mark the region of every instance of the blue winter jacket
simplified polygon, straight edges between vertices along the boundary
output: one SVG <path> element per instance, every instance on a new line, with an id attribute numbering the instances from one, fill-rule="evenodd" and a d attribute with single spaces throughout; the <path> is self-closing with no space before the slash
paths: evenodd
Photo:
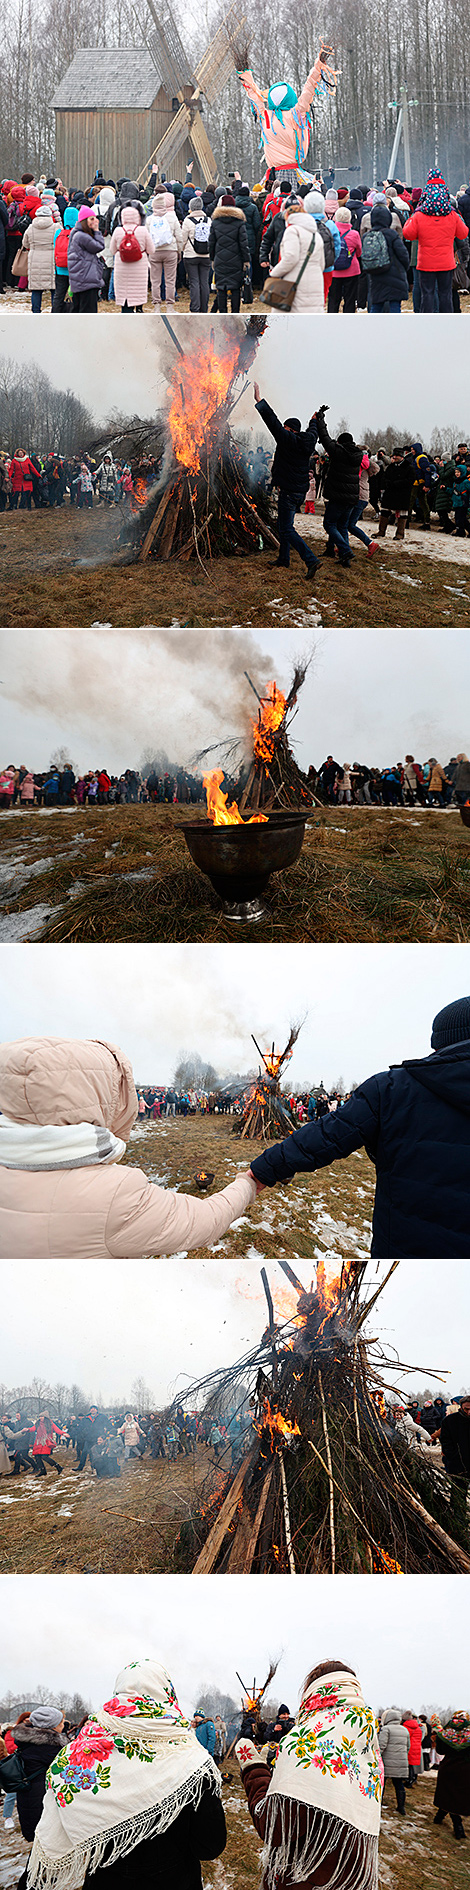
<path id="1" fill-rule="evenodd" d="M 311 1172 L 364 1147 L 377 1172 L 371 1253 L 378 1258 L 470 1258 L 470 1040 L 441 1050 L 422 1060 L 411 1060 L 367 1079 L 340 1111 L 324 1117 L 316 1123 L 304 1125 L 287 1139 L 274 1145 L 254 1161 L 251 1169 L 257 1179 L 268 1186 L 291 1179 L 297 1171 Z"/>
<path id="2" fill-rule="evenodd" d="M 209 1752 L 212 1757 L 215 1753 L 216 1737 L 215 1724 L 210 1720 L 206 1720 L 196 1728 L 196 1737 L 200 1744 Z"/>

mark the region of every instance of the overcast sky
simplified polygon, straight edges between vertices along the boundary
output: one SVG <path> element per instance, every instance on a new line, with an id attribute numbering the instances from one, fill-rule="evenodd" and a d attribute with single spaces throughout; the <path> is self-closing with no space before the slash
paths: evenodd
<path id="1" fill-rule="evenodd" d="M 374 766 L 404 758 L 406 751 L 423 760 L 434 752 L 445 765 L 451 755 L 469 748 L 467 704 L 470 696 L 470 638 L 463 631 L 362 630 L 324 630 L 304 646 L 297 630 L 101 629 L 0 631 L 1 750 L 3 756 L 42 771 L 55 751 L 66 746 L 78 770 L 105 763 L 112 773 L 140 763 L 145 752 L 165 750 L 170 759 L 191 767 L 198 752 L 225 736 L 250 740 L 250 717 L 256 706 L 244 673 L 247 669 L 260 692 L 273 676 L 286 691 L 297 655 L 314 653 L 291 728 L 291 739 L 301 766 L 320 765 L 330 751 L 339 762 L 362 759 Z"/>
<path id="2" fill-rule="evenodd" d="M 10 1390 L 30 1383 L 37 1375 L 52 1383 L 78 1384 L 90 1399 L 126 1403 L 136 1379 L 143 1376 L 156 1409 L 184 1392 L 187 1384 L 215 1369 L 233 1364 L 259 1344 L 266 1323 L 266 1301 L 257 1264 L 223 1259 L 215 1261 L 143 1261 L 134 1269 L 130 1294 L 128 1262 L 113 1262 L 111 1292 L 108 1275 L 89 1261 L 83 1261 L 76 1276 L 71 1270 L 66 1291 L 58 1301 L 56 1276 L 43 1269 L 40 1294 L 41 1326 L 38 1332 L 37 1263 L 22 1262 L 22 1313 L 19 1321 L 16 1297 L 5 1295 L 2 1313 L 2 1379 Z M 400 1379 L 392 1364 L 388 1383 L 402 1383 L 405 1391 L 459 1392 L 470 1387 L 469 1323 L 470 1319 L 470 1267 L 458 1262 L 403 1262 L 389 1281 L 371 1317 L 367 1332 L 414 1370 Z M 282 1322 L 296 1306 L 296 1297 L 275 1259 L 266 1263 L 278 1317 Z M 385 1276 L 386 1267 L 368 1263 L 368 1295 Z M 312 1264 L 304 1261 L 298 1268 L 304 1286 L 310 1287 Z M 439 1311 L 445 1298 L 445 1322 Z M 439 1373 L 439 1382 L 431 1378 L 431 1371 Z"/>
<path id="3" fill-rule="evenodd" d="M 423 1705 L 460 1708 L 468 1703 L 468 1670 L 465 1665 L 470 1599 L 470 1577 L 434 1575 L 401 1577 L 337 1576 L 297 1576 L 295 1591 L 289 1576 L 152 1576 L 134 1575 L 0 1577 L 0 1618 L 9 1625 L 2 1650 L 2 1686 L 22 1691 L 41 1683 L 59 1691 L 80 1689 L 96 1710 L 110 1695 L 119 1669 L 130 1660 L 158 1654 L 169 1668 L 183 1711 L 194 1709 L 201 1686 L 213 1684 L 240 1700 L 237 1669 L 246 1685 L 263 1683 L 271 1660 L 281 1656 L 272 1691 L 295 1711 L 305 1673 L 321 1659 L 338 1658 L 357 1668 L 366 1698 L 374 1708 L 394 1703 L 420 1711 Z"/>
<path id="4" fill-rule="evenodd" d="M 357 318 L 352 331 L 353 350 L 344 345 L 352 330 L 325 318 L 320 326 L 302 315 L 286 325 L 283 315 L 271 315 L 249 376 L 251 385 L 237 407 L 237 424 L 244 427 L 253 417 L 252 381 L 259 381 L 261 392 L 284 417 L 297 411 L 304 424 L 320 403 L 331 402 L 328 423 L 334 429 L 343 418 L 359 438 L 363 430 L 391 425 L 427 442 L 435 426 L 457 425 L 461 440 L 470 435 L 470 390 L 466 373 L 467 347 L 465 325 L 445 316 L 426 324 L 407 320 L 402 329 Z M 0 351 L 19 365 L 37 362 L 59 388 L 74 391 L 91 408 L 99 424 L 115 411 L 147 417 L 163 404 L 167 380 L 177 359 L 174 347 L 159 318 L 146 317 L 143 324 L 123 324 L 104 316 L 85 333 L 79 317 L 71 314 L 68 323 L 53 326 L 12 321 L 8 316 L 0 321 Z M 172 324 L 184 348 L 197 347 L 201 333 L 207 339 L 209 320 L 176 314 Z M 436 372 L 436 339 L 446 373 Z"/>
<path id="5" fill-rule="evenodd" d="M 131 1059 L 137 1081 L 170 1083 L 181 1051 L 196 1051 L 213 1062 L 221 1076 L 252 1067 L 256 1057 L 250 1035 L 283 1048 L 293 1020 L 305 1019 L 289 1068 L 289 1079 L 301 1086 L 322 1080 L 331 1087 L 342 1075 L 347 1086 L 408 1057 L 428 1055 L 432 1020 L 438 1009 L 470 990 L 470 946 L 449 944 L 321 945 L 233 944 L 223 946 L 130 944 L 86 945 L 3 945 L 0 1036 L 10 1039 L 34 1035 L 105 1039 L 122 1045 Z"/>

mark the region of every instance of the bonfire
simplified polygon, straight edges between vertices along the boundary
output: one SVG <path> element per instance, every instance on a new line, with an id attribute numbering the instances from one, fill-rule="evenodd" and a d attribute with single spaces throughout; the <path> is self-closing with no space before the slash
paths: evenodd
<path id="1" fill-rule="evenodd" d="M 170 559 L 209 561 L 215 557 L 257 552 L 270 543 L 278 552 L 278 541 L 272 530 L 269 499 L 260 493 L 255 502 L 246 482 L 243 456 L 232 431 L 232 418 L 266 324 L 266 317 L 251 316 L 244 324 L 217 329 L 205 328 L 195 347 L 185 353 L 167 318 L 163 318 L 176 350 L 168 415 L 169 449 L 164 474 L 135 527 L 138 558 L 143 562 L 150 556 L 167 563 Z"/>
<path id="2" fill-rule="evenodd" d="M 307 814 L 316 803 L 316 797 L 307 778 L 297 764 L 290 743 L 290 728 L 298 710 L 298 698 L 311 661 L 310 657 L 295 664 L 291 683 L 286 695 L 275 680 L 268 681 L 261 695 L 246 670 L 245 677 L 258 704 L 257 715 L 250 719 L 252 753 L 238 799 L 228 804 L 228 796 L 223 793 L 224 767 L 215 768 L 205 773 L 203 783 L 206 794 L 208 816 L 217 824 L 238 824 L 242 821 L 267 818 L 270 814 L 285 811 L 302 811 Z M 241 742 L 237 740 L 218 743 L 199 753 L 196 758 L 199 765 L 216 752 L 227 760 L 240 754 Z"/>
<path id="3" fill-rule="evenodd" d="M 252 1038 L 261 1060 L 262 1066 L 245 1102 L 243 1112 L 234 1125 L 233 1133 L 244 1139 L 262 1139 L 272 1141 L 292 1133 L 295 1125 L 281 1092 L 281 1080 L 292 1057 L 301 1026 L 292 1026 L 287 1044 L 282 1051 L 277 1051 L 273 1040 L 270 1051 L 262 1051 L 254 1036 Z"/>
<path id="4" fill-rule="evenodd" d="M 240 1409 L 251 1409 L 251 1442 L 236 1471 L 230 1470 L 230 1452 L 218 1467 L 218 1486 L 201 1513 L 181 1530 L 180 1549 L 195 1572 L 328 1572 L 367 1573 L 470 1572 L 470 1557 L 464 1527 L 453 1510 L 450 1486 L 441 1467 L 423 1451 L 413 1449 L 390 1425 L 383 1368 L 390 1365 L 376 1340 L 364 1335 L 365 1322 L 398 1264 L 394 1263 L 373 1293 L 364 1285 L 368 1262 L 318 1262 L 316 1276 L 308 1293 L 287 1262 L 279 1262 L 289 1281 L 289 1294 L 272 1292 L 264 1269 L 262 1276 L 268 1307 L 268 1324 L 259 1347 L 229 1371 L 212 1375 L 208 1385 L 212 1411 L 230 1386 L 232 1402 L 239 1390 Z"/>

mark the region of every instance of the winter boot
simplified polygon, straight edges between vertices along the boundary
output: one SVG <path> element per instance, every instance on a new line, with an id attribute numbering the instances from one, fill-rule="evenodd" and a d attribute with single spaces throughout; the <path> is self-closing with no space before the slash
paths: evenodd
<path id="1" fill-rule="evenodd" d="M 379 538 L 384 538 L 386 535 L 388 520 L 388 516 L 386 513 L 380 512 L 379 516 L 378 535 Z"/>
<path id="2" fill-rule="evenodd" d="M 466 1835 L 461 1817 L 457 1815 L 452 1815 L 452 1821 L 455 1840 L 465 1840 Z"/>
<path id="3" fill-rule="evenodd" d="M 400 515 L 397 520 L 394 542 L 398 541 L 402 541 L 405 539 L 406 519 L 405 515 Z"/>

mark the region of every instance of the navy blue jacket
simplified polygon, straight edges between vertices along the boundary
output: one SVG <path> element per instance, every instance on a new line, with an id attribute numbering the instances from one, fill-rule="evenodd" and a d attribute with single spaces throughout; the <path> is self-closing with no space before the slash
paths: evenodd
<path id="1" fill-rule="evenodd" d="M 276 449 L 271 471 L 273 485 L 303 502 L 308 489 L 310 476 L 310 459 L 315 449 L 318 435 L 318 431 L 315 418 L 311 419 L 307 430 L 296 433 L 285 427 L 266 400 L 262 399 L 256 403 L 257 409 L 276 442 Z"/>
<path id="2" fill-rule="evenodd" d="M 375 1075 L 362 1084 L 344 1107 L 314 1124 L 306 1124 L 287 1139 L 274 1145 L 252 1163 L 252 1172 L 259 1181 L 270 1186 L 279 1181 L 290 1181 L 296 1172 L 315 1170 L 364 1146 L 377 1173 L 371 1254 L 380 1258 L 470 1258 L 470 1040 Z"/>

